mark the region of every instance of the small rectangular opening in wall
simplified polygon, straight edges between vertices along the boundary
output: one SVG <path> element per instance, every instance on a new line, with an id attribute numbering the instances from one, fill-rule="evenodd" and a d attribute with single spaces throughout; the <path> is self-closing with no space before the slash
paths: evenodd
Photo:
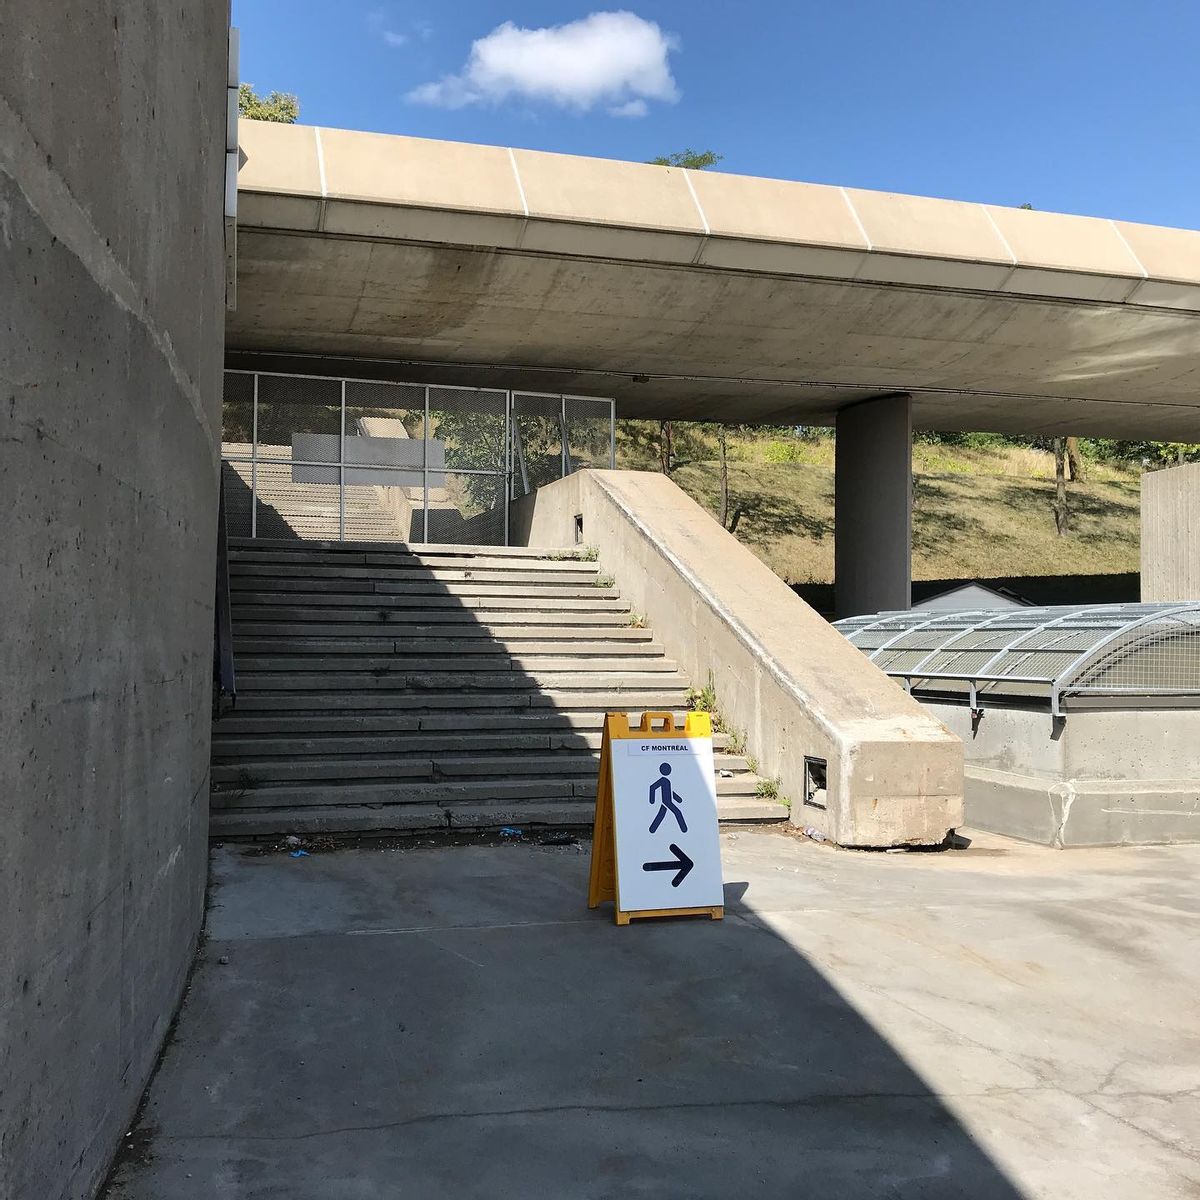
<path id="1" fill-rule="evenodd" d="M 573 520 L 574 544 L 581 545 L 583 541 L 583 514 L 575 514 Z"/>
<path id="2" fill-rule="evenodd" d="M 827 809 L 827 759 L 805 756 L 804 805 L 823 811 Z"/>

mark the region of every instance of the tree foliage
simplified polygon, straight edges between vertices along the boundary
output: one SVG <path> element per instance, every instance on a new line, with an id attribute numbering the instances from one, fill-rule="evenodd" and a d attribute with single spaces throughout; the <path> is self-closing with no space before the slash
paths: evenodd
<path id="1" fill-rule="evenodd" d="M 688 148 L 681 151 L 657 157 L 649 161 L 651 165 L 655 165 L 700 170 L 706 169 L 722 161 L 723 156 L 711 150 L 699 151 Z"/>
<path id="2" fill-rule="evenodd" d="M 238 98 L 239 115 L 249 119 L 281 123 L 296 123 L 299 115 L 299 100 L 294 94 L 272 91 L 267 95 L 261 96 L 255 92 L 252 83 L 239 83 Z"/>

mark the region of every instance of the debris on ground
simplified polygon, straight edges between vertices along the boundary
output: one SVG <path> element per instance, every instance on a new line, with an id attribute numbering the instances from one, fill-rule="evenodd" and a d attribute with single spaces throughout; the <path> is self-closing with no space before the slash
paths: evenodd
<path id="1" fill-rule="evenodd" d="M 824 833 L 812 826 L 805 826 L 802 831 L 804 836 L 816 842 L 820 843 L 826 841 L 826 836 Z"/>
<path id="2" fill-rule="evenodd" d="M 515 839 L 519 839 L 523 837 L 523 832 L 520 828 L 509 826 L 504 826 L 500 828 L 499 833 L 502 838 Z"/>
<path id="3" fill-rule="evenodd" d="M 301 848 L 291 851 L 290 857 L 297 858 L 310 856 L 308 851 Z"/>

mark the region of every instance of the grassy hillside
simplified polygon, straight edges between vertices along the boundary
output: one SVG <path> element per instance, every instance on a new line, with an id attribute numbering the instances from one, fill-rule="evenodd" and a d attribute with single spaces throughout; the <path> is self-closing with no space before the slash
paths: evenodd
<path id="1" fill-rule="evenodd" d="M 972 449 L 918 442 L 914 447 L 914 526 L 913 573 L 916 580 L 1066 575 L 1100 575 L 1138 571 L 1139 552 L 1139 473 L 1115 464 L 1090 463 L 1087 482 L 1068 484 L 1073 531 L 1060 539 L 1053 519 L 1054 467 L 1052 454 L 1024 447 L 996 446 Z M 827 437 L 812 442 L 794 438 L 744 436 L 730 439 L 730 524 L 732 531 L 788 583 L 829 583 L 833 570 L 833 441 Z M 719 507 L 719 477 L 715 438 L 689 427 L 677 435 L 675 481 L 716 515 Z M 657 442 L 649 426 L 627 421 L 618 440 L 618 465 L 657 470 Z"/>

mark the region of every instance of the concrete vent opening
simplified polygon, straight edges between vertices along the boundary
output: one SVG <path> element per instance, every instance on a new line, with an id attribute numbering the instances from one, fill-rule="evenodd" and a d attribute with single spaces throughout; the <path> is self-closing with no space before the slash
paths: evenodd
<path id="1" fill-rule="evenodd" d="M 803 805 L 823 811 L 827 809 L 827 760 L 806 755 L 805 760 L 804 793 Z"/>

